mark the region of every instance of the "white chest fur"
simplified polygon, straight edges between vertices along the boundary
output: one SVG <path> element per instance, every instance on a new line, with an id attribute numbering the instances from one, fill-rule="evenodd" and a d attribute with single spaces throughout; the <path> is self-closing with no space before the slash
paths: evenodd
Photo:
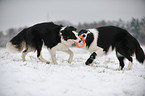
<path id="1" fill-rule="evenodd" d="M 66 40 L 68 41 L 61 40 L 61 43 L 58 43 L 53 49 L 57 51 L 61 51 L 66 50 L 74 43 L 72 40 Z"/>
<path id="2" fill-rule="evenodd" d="M 92 34 L 93 32 L 94 38 L 94 39 L 90 46 L 88 50 L 90 51 L 88 52 L 92 52 L 91 53 L 97 50 L 98 49 L 97 46 L 98 33 L 99 32 L 95 29 L 88 29 Z"/>
<path id="3" fill-rule="evenodd" d="M 92 52 L 96 52 L 98 56 L 102 56 L 100 55 L 104 54 L 103 49 L 97 46 L 97 42 L 99 34 L 98 35 L 99 32 L 95 29 L 88 29 L 89 31 L 93 33 L 94 37 L 94 39 L 90 46 L 88 50 L 90 51 L 88 52 L 94 53 Z"/>

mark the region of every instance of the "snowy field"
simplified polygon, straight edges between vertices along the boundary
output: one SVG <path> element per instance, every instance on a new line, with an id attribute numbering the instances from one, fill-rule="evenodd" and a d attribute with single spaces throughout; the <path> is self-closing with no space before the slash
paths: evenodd
<path id="1" fill-rule="evenodd" d="M 98 57 L 95 61 L 95 66 L 87 66 L 84 64 L 90 54 L 86 50 L 75 48 L 71 48 L 71 49 L 74 53 L 74 58 L 72 63 L 71 64 L 67 63 L 68 55 L 68 54 L 61 52 L 57 52 L 57 58 L 58 64 L 56 65 L 52 64 L 46 64 L 39 61 L 36 57 L 36 52 L 34 53 L 29 53 L 26 57 L 27 61 L 23 62 L 21 58 L 21 54 L 20 53 L 14 54 L 11 53 L 4 48 L 0 48 L 0 96 L 145 96 L 145 66 L 144 66 L 140 64 L 134 59 L 134 63 L 132 69 L 130 70 L 126 70 L 128 65 L 128 60 L 124 61 L 127 63 L 124 70 L 122 71 L 116 70 L 119 66 L 118 61 L 115 55 L 115 52 L 113 52 L 107 55 L 108 56 Z M 51 61 L 50 56 L 48 50 L 44 48 L 42 52 L 44 58 L 47 60 Z M 144 49 L 145 51 L 145 46 Z"/>

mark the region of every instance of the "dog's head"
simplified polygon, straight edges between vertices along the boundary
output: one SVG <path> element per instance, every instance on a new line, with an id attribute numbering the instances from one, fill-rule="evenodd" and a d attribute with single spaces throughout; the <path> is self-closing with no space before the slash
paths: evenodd
<path id="1" fill-rule="evenodd" d="M 60 31 L 60 35 L 62 36 L 65 41 L 70 40 L 77 42 L 81 39 L 78 37 L 78 33 L 76 31 L 77 29 L 76 28 L 72 26 L 67 26 L 69 27 L 62 27 Z"/>
<path id="2" fill-rule="evenodd" d="M 82 35 L 82 37 L 86 40 L 87 37 L 90 36 L 91 32 L 89 30 L 85 30 L 83 29 L 79 31 L 78 36 Z M 79 41 L 80 42 L 83 40 Z"/>
<path id="3" fill-rule="evenodd" d="M 78 36 L 82 35 L 82 36 L 85 40 L 86 46 L 88 46 L 88 48 L 93 41 L 94 39 L 94 36 L 92 32 L 91 33 L 89 29 L 87 30 L 82 29 L 82 30 L 79 31 Z M 82 43 L 82 39 L 78 42 L 81 43 Z"/>

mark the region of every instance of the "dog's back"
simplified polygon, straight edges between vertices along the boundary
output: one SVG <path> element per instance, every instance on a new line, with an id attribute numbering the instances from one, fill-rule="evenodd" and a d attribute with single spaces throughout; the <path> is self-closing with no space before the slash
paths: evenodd
<path id="1" fill-rule="evenodd" d="M 104 49 L 104 51 L 108 51 L 108 50 L 111 45 L 113 49 L 115 45 L 115 42 L 116 44 L 117 40 L 122 41 L 124 37 L 127 33 L 126 30 L 122 29 L 118 27 L 112 26 L 103 26 L 105 27 L 101 27 L 97 28 L 98 32 L 99 36 L 98 34 L 98 39 L 97 44 L 98 46 Z"/>
<path id="2" fill-rule="evenodd" d="M 7 43 L 7 48 L 10 49 L 14 49 L 13 52 L 21 52 L 26 45 L 28 46 L 26 47 L 30 47 L 36 49 L 36 47 L 40 47 L 36 45 L 38 45 L 42 46 L 43 42 L 42 44 L 42 40 L 44 41 L 45 45 L 49 48 L 50 48 L 56 45 L 60 42 L 60 36 L 58 36 L 59 32 L 59 30 L 60 30 L 62 26 L 54 24 L 55 23 L 49 22 L 45 22 L 47 23 L 43 23 L 37 24 L 28 28 L 23 29 L 20 33 L 10 40 L 11 41 Z"/>

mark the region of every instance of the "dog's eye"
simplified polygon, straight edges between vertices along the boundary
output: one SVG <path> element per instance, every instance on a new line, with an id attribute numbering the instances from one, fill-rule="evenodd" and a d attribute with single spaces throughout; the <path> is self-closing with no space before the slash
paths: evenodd
<path id="1" fill-rule="evenodd" d="M 84 33 L 82 36 L 85 37 Z"/>

